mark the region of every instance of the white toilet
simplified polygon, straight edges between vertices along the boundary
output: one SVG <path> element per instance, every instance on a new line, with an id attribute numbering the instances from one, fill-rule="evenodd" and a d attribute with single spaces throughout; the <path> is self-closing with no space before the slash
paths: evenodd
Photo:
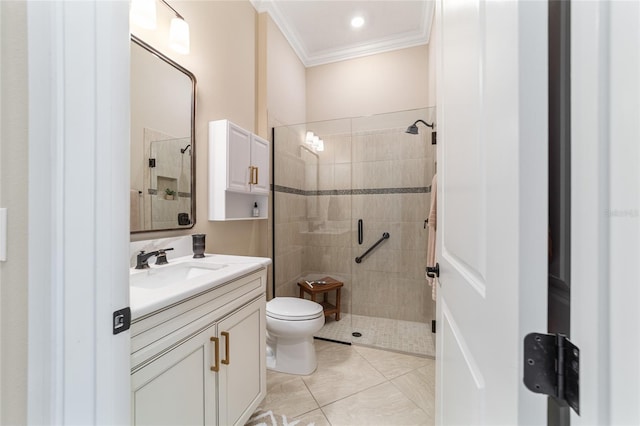
<path id="1" fill-rule="evenodd" d="M 321 329 L 325 321 L 322 306 L 315 302 L 301 298 L 287 297 L 277 297 L 267 302 L 266 307 L 267 316 L 266 320 L 267 336 L 267 368 L 275 371 L 293 374 L 304 375 L 311 374 L 317 368 L 317 361 L 313 338 L 314 334 Z"/>

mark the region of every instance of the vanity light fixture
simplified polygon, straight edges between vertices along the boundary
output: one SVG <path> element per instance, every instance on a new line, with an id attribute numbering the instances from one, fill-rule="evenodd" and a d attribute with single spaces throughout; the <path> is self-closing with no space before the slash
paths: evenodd
<path id="1" fill-rule="evenodd" d="M 181 15 L 172 7 L 168 4 L 166 0 L 159 0 L 175 13 L 176 17 L 171 20 L 169 39 L 169 47 L 181 54 L 189 54 L 190 48 L 189 26 Z"/>
<path id="2" fill-rule="evenodd" d="M 176 17 L 171 20 L 170 33 L 170 37 L 169 46 L 175 51 L 184 55 L 189 54 L 190 47 L 189 32 L 189 26 L 184 19 Z"/>
<path id="3" fill-rule="evenodd" d="M 156 0 L 132 0 L 130 8 L 130 18 L 133 23 L 145 29 L 156 29 Z"/>
<path id="4" fill-rule="evenodd" d="M 323 140 L 322 140 L 312 132 L 311 131 L 307 131 L 305 137 L 305 143 L 310 146 L 313 150 L 319 152 L 324 151 L 324 145 Z"/>
<path id="5" fill-rule="evenodd" d="M 313 143 L 314 133 L 310 131 L 307 131 L 306 134 L 305 139 L 305 143 L 309 144 L 307 145 L 312 145 Z"/>
<path id="6" fill-rule="evenodd" d="M 318 137 L 319 136 L 314 136 L 313 141 L 312 147 L 313 147 L 315 151 L 319 152 L 324 151 L 324 145 L 323 140 Z"/>
<path id="7" fill-rule="evenodd" d="M 165 5 L 176 15 L 171 21 L 169 35 L 169 46 L 172 50 L 185 55 L 189 53 L 190 49 L 190 44 L 189 25 L 184 19 L 173 7 L 168 4 L 166 0 L 158 0 Z M 146 29 L 156 29 L 157 25 L 156 8 L 156 0 L 132 0 L 130 10 L 130 20 L 136 25 Z"/>

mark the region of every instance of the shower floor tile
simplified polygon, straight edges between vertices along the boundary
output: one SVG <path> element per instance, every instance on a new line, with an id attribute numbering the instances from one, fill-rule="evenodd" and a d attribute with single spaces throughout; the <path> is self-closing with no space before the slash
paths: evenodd
<path id="1" fill-rule="evenodd" d="M 338 321 L 328 317 L 324 326 L 315 336 L 320 338 L 379 348 L 417 355 L 435 357 L 435 347 L 430 324 L 349 314 L 342 314 L 342 319 Z M 361 333 L 360 337 L 351 336 L 353 332 Z"/>

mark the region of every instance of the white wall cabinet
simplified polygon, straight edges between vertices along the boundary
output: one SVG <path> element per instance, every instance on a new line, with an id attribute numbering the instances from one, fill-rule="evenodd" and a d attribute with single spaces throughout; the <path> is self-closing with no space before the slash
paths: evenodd
<path id="1" fill-rule="evenodd" d="M 266 270 L 258 272 L 218 287 L 206 293 L 133 322 L 132 327 L 132 375 L 131 398 L 132 425 L 244 425 L 266 394 L 265 333 L 266 327 L 265 296 Z"/>
<path id="2" fill-rule="evenodd" d="M 268 218 L 268 202 L 270 175 L 269 159 L 270 155 L 270 142 L 242 128 L 227 120 L 217 120 L 209 123 L 209 220 L 233 220 L 264 219 Z M 257 217 L 253 216 L 253 207 L 256 202 L 260 213 Z"/>

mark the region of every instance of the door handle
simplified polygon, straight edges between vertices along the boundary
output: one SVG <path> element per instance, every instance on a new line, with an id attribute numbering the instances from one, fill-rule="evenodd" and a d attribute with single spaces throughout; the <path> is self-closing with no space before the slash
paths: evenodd
<path id="1" fill-rule="evenodd" d="M 249 178 L 249 184 L 258 184 L 259 174 L 259 172 L 258 167 L 253 166 L 249 166 L 250 177 Z"/>
<path id="2" fill-rule="evenodd" d="M 221 361 L 222 364 L 229 365 L 230 363 L 230 336 L 228 332 L 221 332 L 221 335 L 225 337 L 225 357 L 226 358 Z"/>
<path id="3" fill-rule="evenodd" d="M 364 220 L 360 219 L 358 221 L 358 243 L 361 245 L 363 242 L 363 221 Z"/>
<path id="4" fill-rule="evenodd" d="M 426 273 L 428 277 L 433 278 L 439 277 L 440 273 L 439 268 L 439 263 L 435 263 L 437 264 L 433 267 L 427 266 L 426 269 Z"/>

